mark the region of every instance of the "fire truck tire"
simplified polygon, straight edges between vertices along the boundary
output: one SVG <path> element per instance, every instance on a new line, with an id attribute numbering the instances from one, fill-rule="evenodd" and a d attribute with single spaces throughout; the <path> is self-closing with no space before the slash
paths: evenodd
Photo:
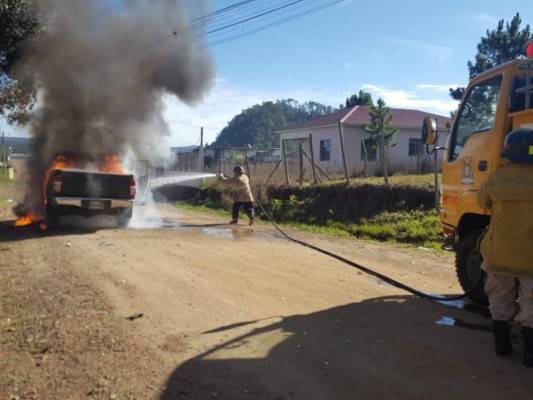
<path id="1" fill-rule="evenodd" d="M 488 300 L 484 290 L 485 277 L 486 273 L 480 268 L 482 259 L 477 247 L 478 241 L 484 230 L 477 230 L 469 233 L 462 238 L 457 246 L 456 255 L 456 271 L 459 282 L 465 292 L 469 292 L 479 281 L 481 274 L 482 278 L 480 285 L 468 296 L 473 302 L 484 305 L 488 305 Z"/>
<path id="2" fill-rule="evenodd" d="M 46 209 L 46 217 L 45 221 L 47 226 L 47 229 L 56 229 L 59 227 L 60 223 L 60 214 L 59 209 L 55 207 L 47 206 Z"/>

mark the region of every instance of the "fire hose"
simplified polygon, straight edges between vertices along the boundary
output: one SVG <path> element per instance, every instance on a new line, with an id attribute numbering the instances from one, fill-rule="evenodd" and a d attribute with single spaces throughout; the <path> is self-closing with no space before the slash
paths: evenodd
<path id="1" fill-rule="evenodd" d="M 478 280 L 473 287 L 463 294 L 454 296 L 434 295 L 428 294 L 418 290 L 389 277 L 339 255 L 319 247 L 297 239 L 292 237 L 282 230 L 265 209 L 261 203 L 257 200 L 257 196 L 255 196 L 256 202 L 268 220 L 280 234 L 290 241 L 312 249 L 335 259 L 377 278 L 393 286 L 406 291 L 418 297 L 436 301 L 455 301 L 463 299 L 467 297 L 475 291 L 484 280 L 484 274 L 480 273 Z M 479 248 L 479 244 L 484 234 L 482 234 L 478 240 L 478 250 Z"/>

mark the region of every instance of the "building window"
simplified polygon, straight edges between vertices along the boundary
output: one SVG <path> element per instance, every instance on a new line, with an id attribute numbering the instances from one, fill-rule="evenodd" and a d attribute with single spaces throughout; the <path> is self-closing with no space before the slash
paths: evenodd
<path id="1" fill-rule="evenodd" d="M 422 146 L 423 146 L 421 138 L 409 138 L 409 144 L 408 155 L 411 156 L 417 156 L 422 153 Z"/>
<path id="2" fill-rule="evenodd" d="M 321 140 L 320 143 L 320 161 L 330 161 L 331 145 L 331 140 Z"/>
<path id="3" fill-rule="evenodd" d="M 375 161 L 377 156 L 377 149 L 371 147 L 371 140 L 369 139 L 362 139 L 361 148 L 361 160 L 365 160 L 366 157 L 366 161 Z"/>

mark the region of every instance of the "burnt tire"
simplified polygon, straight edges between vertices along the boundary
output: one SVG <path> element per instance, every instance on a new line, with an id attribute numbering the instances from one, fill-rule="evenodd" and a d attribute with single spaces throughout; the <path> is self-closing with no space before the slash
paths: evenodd
<path id="1" fill-rule="evenodd" d="M 51 230 L 59 228 L 60 222 L 60 212 L 58 208 L 54 207 L 48 205 L 46 208 L 46 214 L 45 221 L 47 228 L 47 229 L 51 229 Z"/>
<path id="2" fill-rule="evenodd" d="M 131 208 L 124 211 L 123 211 L 117 215 L 116 220 L 117 226 L 121 228 L 126 228 L 128 227 L 132 217 L 132 210 Z"/>
<path id="3" fill-rule="evenodd" d="M 456 250 L 456 272 L 459 282 L 465 293 L 470 292 L 475 285 L 481 280 L 481 282 L 468 296 L 473 302 L 484 305 L 488 305 L 488 300 L 484 290 L 484 285 L 486 274 L 480 267 L 482 259 L 477 247 L 478 241 L 484 230 L 477 230 L 469 233 L 462 238 L 459 243 Z"/>

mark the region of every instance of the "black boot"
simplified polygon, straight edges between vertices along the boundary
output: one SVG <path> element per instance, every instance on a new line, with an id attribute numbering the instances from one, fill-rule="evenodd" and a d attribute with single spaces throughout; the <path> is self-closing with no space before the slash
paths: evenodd
<path id="1" fill-rule="evenodd" d="M 533 367 L 533 328 L 527 327 L 522 327 L 521 331 L 523 339 L 523 364 L 528 367 Z"/>
<path id="2" fill-rule="evenodd" d="M 495 340 L 495 352 L 497 356 L 503 357 L 509 354 L 512 350 L 510 338 L 510 324 L 506 321 L 493 321 L 492 327 Z"/>

